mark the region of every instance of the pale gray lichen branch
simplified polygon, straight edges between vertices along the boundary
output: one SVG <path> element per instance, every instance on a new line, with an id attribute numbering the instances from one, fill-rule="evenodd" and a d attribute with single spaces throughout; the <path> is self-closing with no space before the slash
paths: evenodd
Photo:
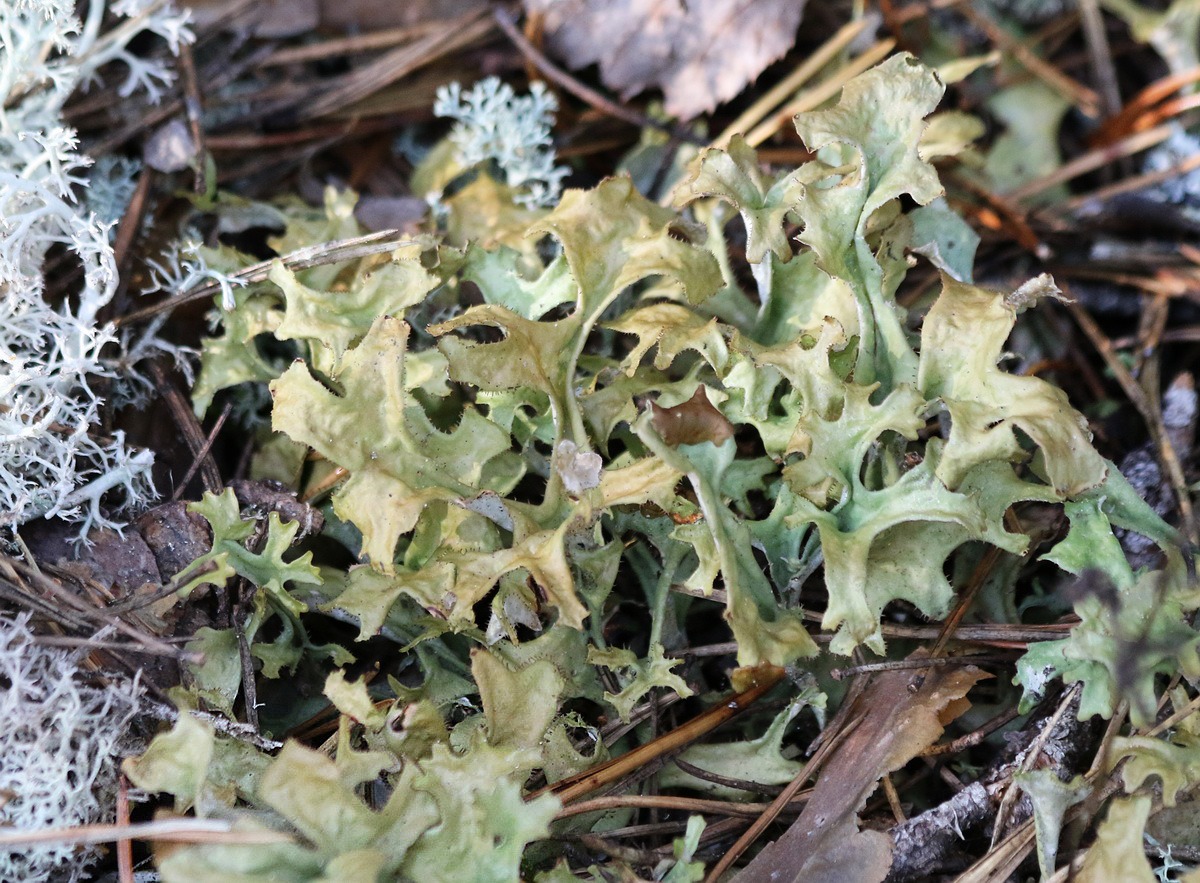
<path id="1" fill-rule="evenodd" d="M 121 437 L 101 441 L 94 437 L 101 401 L 92 385 L 97 377 L 113 375 L 101 353 L 117 340 L 110 326 L 97 324 L 97 316 L 116 290 L 117 270 L 109 236 L 115 217 L 100 218 L 80 200 L 92 160 L 79 153 L 75 133 L 62 122 L 63 105 L 75 88 L 93 79 L 104 64 L 120 60 L 128 70 L 121 94 L 142 86 L 155 98 L 172 75 L 161 61 L 138 58 L 129 48 L 130 40 L 147 31 L 161 36 L 172 51 L 191 38 L 187 13 L 178 13 L 164 0 L 119 0 L 115 3 L 91 2 L 82 22 L 70 0 L 16 0 L 0 5 L 0 528 L 12 528 L 37 517 L 58 517 L 78 523 L 82 539 L 92 527 L 119 527 L 100 505 L 103 494 L 118 487 L 125 491 L 118 505 L 135 506 L 153 499 L 149 452 L 130 452 Z M 84 282 L 71 301 L 54 308 L 46 301 L 42 269 L 48 251 L 63 245 L 80 264 Z M 102 31 L 105 14 L 110 11 L 124 18 L 115 28 Z"/>
<path id="2" fill-rule="evenodd" d="M 505 175 L 505 183 L 519 192 L 517 200 L 527 206 L 550 206 L 557 203 L 568 168 L 555 165 L 555 156 L 551 142 L 553 114 L 558 108 L 556 97 L 539 82 L 533 83 L 528 96 L 517 96 L 511 86 L 494 77 L 489 77 L 465 92 L 457 82 L 438 88 L 433 113 L 458 121 L 449 137 L 458 149 L 460 162 L 467 168 L 493 160 Z"/>

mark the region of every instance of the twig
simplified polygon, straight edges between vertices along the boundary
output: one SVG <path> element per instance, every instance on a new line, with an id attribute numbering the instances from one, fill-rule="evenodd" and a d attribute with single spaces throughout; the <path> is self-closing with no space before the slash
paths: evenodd
<path id="1" fill-rule="evenodd" d="M 95 606 L 69 591 L 55 579 L 39 570 L 31 556 L 25 561 L 0 555 L 0 572 L 6 573 L 17 590 L 12 593 L 17 603 L 36 608 L 49 618 L 67 624 L 72 628 L 79 631 L 94 629 L 96 623 L 107 625 L 133 639 L 149 650 L 156 651 L 160 655 L 175 655 L 178 651 L 157 637 L 140 631 L 111 613 L 105 608 Z M 47 604 L 23 583 L 26 578 L 46 595 L 63 603 L 77 616 L 72 615 L 58 606 Z"/>
<path id="2" fill-rule="evenodd" d="M 1105 115 L 1110 116 L 1117 114 L 1120 108 L 1121 100 L 1110 48 L 1108 43 L 1104 20 L 1097 0 L 1079 0 L 1079 4 L 1082 27 L 1087 45 L 1093 75 L 1099 87 L 1098 94 Z"/>
<path id="3" fill-rule="evenodd" d="M 696 778 L 731 788 L 765 795 L 773 797 L 779 793 L 779 786 L 767 785 L 756 782 L 724 776 L 695 766 L 677 757 L 672 761 L 679 769 Z"/>
<path id="4" fill-rule="evenodd" d="M 149 165 L 143 165 L 135 189 L 128 205 L 118 225 L 113 247 L 115 260 L 122 283 L 125 283 L 129 259 L 132 254 L 132 246 L 141 228 L 147 207 L 148 198 L 155 174 L 154 170 Z"/>
<path id="5" fill-rule="evenodd" d="M 246 722 L 256 733 L 261 729 L 259 720 L 258 709 L 257 685 L 249 641 L 240 619 L 235 624 L 235 628 L 238 645 L 240 663 L 242 672 L 242 685 Z"/>
<path id="6" fill-rule="evenodd" d="M 946 743 L 937 744 L 920 753 L 920 757 L 931 757 L 948 754 L 956 754 L 964 749 L 978 745 L 989 735 L 996 730 L 1006 725 L 1021 715 L 1017 705 L 1014 704 L 971 732 Z"/>
<path id="7" fill-rule="evenodd" d="M 922 669 L 929 667 L 961 665 L 996 664 L 1011 664 L 1013 657 L 993 655 L 965 655 L 896 660 L 832 669 L 829 675 L 835 680 L 841 680 L 861 674 L 899 670 Z"/>
<path id="8" fill-rule="evenodd" d="M 179 58 L 179 65 L 183 73 L 184 89 L 184 111 L 188 122 L 193 145 L 193 188 L 195 193 L 203 195 L 207 190 L 206 171 L 206 152 L 203 122 L 204 106 L 190 44 L 183 43 L 180 47 Z"/>
<path id="9" fill-rule="evenodd" d="M 209 724 L 217 733 L 246 742 L 263 751 L 271 752 L 282 748 L 284 743 L 267 738 L 252 730 L 245 724 L 236 721 L 232 721 L 220 714 L 189 709 L 187 713 Z M 179 719 L 179 711 L 168 705 L 143 700 L 142 706 L 148 715 L 156 719 L 172 723 Z"/>
<path id="10" fill-rule="evenodd" d="M 192 464 L 177 485 L 170 502 L 178 502 L 199 467 L 203 464 L 207 465 L 211 460 L 211 448 L 232 410 L 232 402 L 227 402 L 215 421 L 199 450 L 194 453 Z"/>
<path id="11" fill-rule="evenodd" d="M 1074 683 L 1063 695 L 1055 711 L 1045 723 L 1038 735 L 1026 751 L 1023 759 L 1015 773 L 1024 773 L 1034 768 L 1045 746 L 1057 727 L 1064 713 L 1075 706 L 1082 691 L 1082 684 Z M 1008 786 L 998 809 L 993 830 L 992 841 L 993 849 L 998 842 L 1008 821 L 1012 809 L 1020 792 L 1010 776 Z"/>
<path id="12" fill-rule="evenodd" d="M 647 763 L 684 747 L 739 714 L 783 679 L 784 670 L 770 665 L 759 668 L 757 682 L 751 687 L 708 709 L 693 719 L 653 740 L 618 757 L 530 794 L 530 798 L 546 792 L 555 793 L 564 804 L 572 802 L 581 796 L 613 782 L 638 769 Z"/>
<path id="13" fill-rule="evenodd" d="M 389 229 L 357 237 L 332 241 L 299 249 L 283 257 L 261 262 L 231 274 L 228 278 L 248 284 L 265 281 L 277 259 L 288 269 L 299 270 L 394 251 L 413 240 L 401 230 Z M 170 311 L 184 304 L 212 296 L 220 290 L 220 285 L 212 282 L 176 294 L 151 306 L 126 314 L 113 321 L 118 326 L 145 321 L 161 313 Z"/>
<path id="14" fill-rule="evenodd" d="M 183 99 L 176 97 L 155 107 L 146 107 L 128 124 L 108 133 L 102 140 L 86 146 L 87 155 L 98 158 L 112 152 L 138 133 L 152 128 L 180 112 L 184 106 Z M 210 90 L 217 91 L 237 79 L 244 71 L 253 67 L 260 57 L 264 57 L 272 51 L 272 47 L 266 45 L 236 64 L 228 57 L 206 67 L 206 71 L 215 71 L 214 76 L 204 78 Z"/>
<path id="15" fill-rule="evenodd" d="M 1109 198 L 1150 187 L 1167 180 L 1181 177 L 1200 167 L 1200 152 L 1189 156 L 1167 169 L 1145 173 L 1127 178 L 1089 193 L 1072 197 L 1038 212 L 1038 217 L 1060 218 L 1088 205 L 1098 205 Z"/>
<path id="16" fill-rule="evenodd" d="M 219 469 L 212 455 L 195 414 L 176 387 L 168 379 L 165 372 L 157 361 L 151 360 L 149 366 L 156 385 L 166 402 L 176 423 L 193 455 L 202 464 L 201 473 L 205 490 L 216 493 L 222 489 L 223 485 Z"/>
<path id="17" fill-rule="evenodd" d="M 1135 123 L 1155 105 L 1183 87 L 1200 79 L 1200 68 L 1195 68 L 1167 76 L 1148 85 L 1096 131 L 1089 140 L 1090 146 L 1097 147 L 1105 145 L 1135 129 Z"/>
<path id="18" fill-rule="evenodd" d="M 294 843 L 296 838 L 284 832 L 269 830 L 248 831 L 235 829 L 232 821 L 217 819 L 180 818 L 130 824 L 99 824 L 32 830 L 0 830 L 0 847 L 19 847 L 42 843 L 62 843 L 93 844 L 127 840 L 140 840 L 229 844 Z"/>
<path id="19" fill-rule="evenodd" d="M 1156 407 L 1116 353 L 1112 343 L 1088 313 L 1077 301 L 1068 306 L 1073 317 L 1100 354 L 1127 396 L 1142 416 L 1154 441 L 1178 502 L 1185 535 L 1192 544 L 1197 542 L 1196 527 L 1192 502 L 1179 457 L 1164 428 Z M 1063 291 L 1069 295 L 1069 289 L 1063 284 Z"/>
<path id="20" fill-rule="evenodd" d="M 902 807 L 899 795 L 891 778 L 890 774 L 885 773 L 880 780 L 888 803 L 897 824 L 902 824 L 907 820 Z"/>
<path id="21" fill-rule="evenodd" d="M 1096 117 L 1099 113 L 1100 99 L 1095 91 L 1069 77 L 1031 51 L 1027 46 L 1010 35 L 986 14 L 978 4 L 964 3 L 957 6 L 959 12 L 987 35 L 990 40 L 1028 70 L 1069 101 L 1088 117 Z"/>
<path id="22" fill-rule="evenodd" d="M 119 883 L 134 883 L 132 851 L 132 841 L 126 837 L 117 841 L 116 850 L 117 855 Z M 128 782 L 124 774 L 119 774 L 116 809 L 117 825 L 126 826 L 130 824 L 129 815 Z"/>
<path id="23" fill-rule="evenodd" d="M 661 795 L 610 795 L 576 802 L 560 810 L 555 818 L 562 818 L 587 813 L 628 807 L 641 808 L 653 808 L 698 813 L 708 813 L 733 817 L 755 818 L 770 805 L 766 803 L 747 803 Z"/>
<path id="24" fill-rule="evenodd" d="M 154 647 L 122 642 L 99 640 L 92 638 L 87 638 L 64 636 L 39 636 L 34 637 L 33 643 L 47 646 L 88 648 L 100 650 L 107 650 L 173 657 L 180 661 L 198 663 L 202 661 L 202 654 L 190 653 L 177 648 L 165 647 Z"/>
<path id="25" fill-rule="evenodd" d="M 1164 124 L 1148 130 L 1136 133 L 1110 145 L 1096 148 L 1061 166 L 1049 174 L 1004 195 L 1009 199 L 1017 201 L 1025 200 L 1050 188 L 1101 167 L 1116 160 L 1144 151 L 1167 139 L 1176 127 Z"/>

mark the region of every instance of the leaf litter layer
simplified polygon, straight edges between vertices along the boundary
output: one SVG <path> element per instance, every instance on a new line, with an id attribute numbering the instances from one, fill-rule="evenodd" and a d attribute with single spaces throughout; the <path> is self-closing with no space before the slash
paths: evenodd
<path id="1" fill-rule="evenodd" d="M 1003 879 L 1030 856 L 1051 876 L 1061 833 L 1108 814 L 1074 860 L 1083 879 L 1152 879 L 1139 830 L 1182 802 L 1197 779 L 1190 684 L 1200 673 L 1192 616 L 1199 605 L 1184 540 L 1095 447 L 1088 420 L 1052 382 L 1007 367 L 1023 314 L 1047 298 L 1074 302 L 1045 274 L 1005 289 L 973 285 L 974 234 L 945 199 L 934 156 L 969 162 L 971 138 L 946 138 L 942 77 L 900 53 L 846 81 L 830 102 L 795 116 L 804 161 L 774 172 L 740 135 L 694 152 L 661 202 L 648 199 L 626 173 L 551 200 L 511 169 L 521 150 L 479 164 L 463 160 L 461 130 L 417 165 L 411 187 L 433 207 L 421 229 L 342 263 L 308 266 L 285 257 L 264 267 L 227 247 L 193 252 L 220 289 L 192 398 L 196 413 L 243 411 L 251 482 L 170 510 L 195 552 L 143 583 L 142 625 L 152 636 L 190 636 L 176 674 L 160 681 L 179 713 L 123 771 L 170 810 L 225 825 L 227 840 L 155 849 L 163 880 L 420 880 L 713 879 L 740 864 L 736 879 L 923 879 L 954 866 L 958 848 L 978 861 L 961 879 Z M 273 229 L 268 248 L 282 257 L 362 237 L 354 193 L 328 190 L 321 209 L 290 202 L 238 206 Z M 1076 621 L 1018 617 L 1039 605 L 1063 611 L 1030 585 L 1064 596 Z M 946 768 L 936 758 L 983 744 L 987 766 Z M 934 744 L 954 721 L 967 735 L 945 747 Z M 953 791 L 920 781 L 935 766 Z M 910 271 L 927 287 L 914 309 Z M 1098 753 L 1095 720 L 1111 722 Z M 473 96 L 454 115 L 468 127 Z M 167 523 L 166 506 L 142 520 Z"/>

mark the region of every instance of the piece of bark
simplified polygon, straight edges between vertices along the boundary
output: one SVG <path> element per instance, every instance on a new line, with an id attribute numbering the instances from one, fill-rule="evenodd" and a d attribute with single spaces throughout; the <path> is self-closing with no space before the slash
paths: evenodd
<path id="1" fill-rule="evenodd" d="M 885 883 L 906 883 L 931 879 L 941 873 L 957 870 L 970 861 L 955 855 L 966 837 L 987 833 L 987 828 L 994 820 L 1012 776 L 1055 711 L 1057 701 L 1049 697 L 1021 731 L 1006 735 L 1005 747 L 983 776 L 945 802 L 894 827 L 890 833 L 892 841 L 892 862 Z M 1079 721 L 1077 717 L 1078 699 L 1076 695 L 1058 720 L 1045 743 L 1038 759 L 1038 767 L 1051 769 L 1062 779 L 1067 780 L 1084 766 L 1097 734 L 1096 720 Z M 1029 817 L 1031 810 L 1028 798 L 1022 794 L 1009 820 L 1010 827 L 1019 824 Z"/>

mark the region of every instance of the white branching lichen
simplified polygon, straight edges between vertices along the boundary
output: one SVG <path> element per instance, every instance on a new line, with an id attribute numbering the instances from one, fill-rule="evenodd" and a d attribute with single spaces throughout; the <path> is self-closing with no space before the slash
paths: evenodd
<path id="1" fill-rule="evenodd" d="M 102 66 L 114 62 L 124 66 L 126 76 L 117 90 L 124 95 L 142 87 L 154 98 L 173 77 L 161 61 L 142 59 L 129 50 L 130 40 L 143 33 L 158 34 L 172 50 L 191 37 L 187 14 L 177 14 L 169 4 L 147 0 L 89 3 L 81 21 L 71 0 L 17 0 L 0 5 L 0 528 L 10 529 L 37 517 L 56 517 L 78 523 L 81 539 L 94 527 L 119 527 L 101 506 L 101 497 L 115 488 L 124 488 L 116 507 L 132 507 L 153 499 L 150 452 L 130 452 L 119 433 L 105 440 L 94 436 L 101 401 L 92 385 L 96 377 L 112 374 L 101 353 L 116 340 L 111 326 L 99 324 L 96 318 L 115 293 L 117 274 L 110 238 L 113 215 L 101 215 L 78 196 L 88 182 L 89 159 L 78 152 L 76 134 L 62 123 L 62 106 L 76 87 L 94 80 Z M 82 269 L 82 285 L 57 308 L 46 301 L 43 266 L 48 251 L 65 246 Z M 124 18 L 108 31 L 101 30 L 107 11 Z"/>
<path id="2" fill-rule="evenodd" d="M 110 679 L 104 689 L 82 683 L 74 656 L 66 651 L 39 645 L 28 626 L 28 615 L 0 614 L 0 721 L 0 792 L 5 798 L 0 810 L 0 826 L 9 831 L 31 831 L 114 820 L 118 754 L 139 697 L 136 684 Z M 95 851 L 82 849 L 70 842 L 53 842 L 0 852 L 0 879 L 29 883 L 82 880 L 95 857 Z"/>
<path id="3" fill-rule="evenodd" d="M 517 96 L 512 87 L 490 76 L 465 93 L 457 82 L 438 88 L 434 111 L 436 115 L 458 120 L 449 138 L 458 147 L 460 161 L 466 168 L 493 160 L 505 176 L 505 183 L 519 192 L 517 199 L 526 206 L 550 206 L 557 202 L 562 189 L 562 182 L 570 170 L 556 165 L 551 140 L 553 114 L 557 109 L 557 99 L 539 82 L 534 82 L 528 96 Z"/>

